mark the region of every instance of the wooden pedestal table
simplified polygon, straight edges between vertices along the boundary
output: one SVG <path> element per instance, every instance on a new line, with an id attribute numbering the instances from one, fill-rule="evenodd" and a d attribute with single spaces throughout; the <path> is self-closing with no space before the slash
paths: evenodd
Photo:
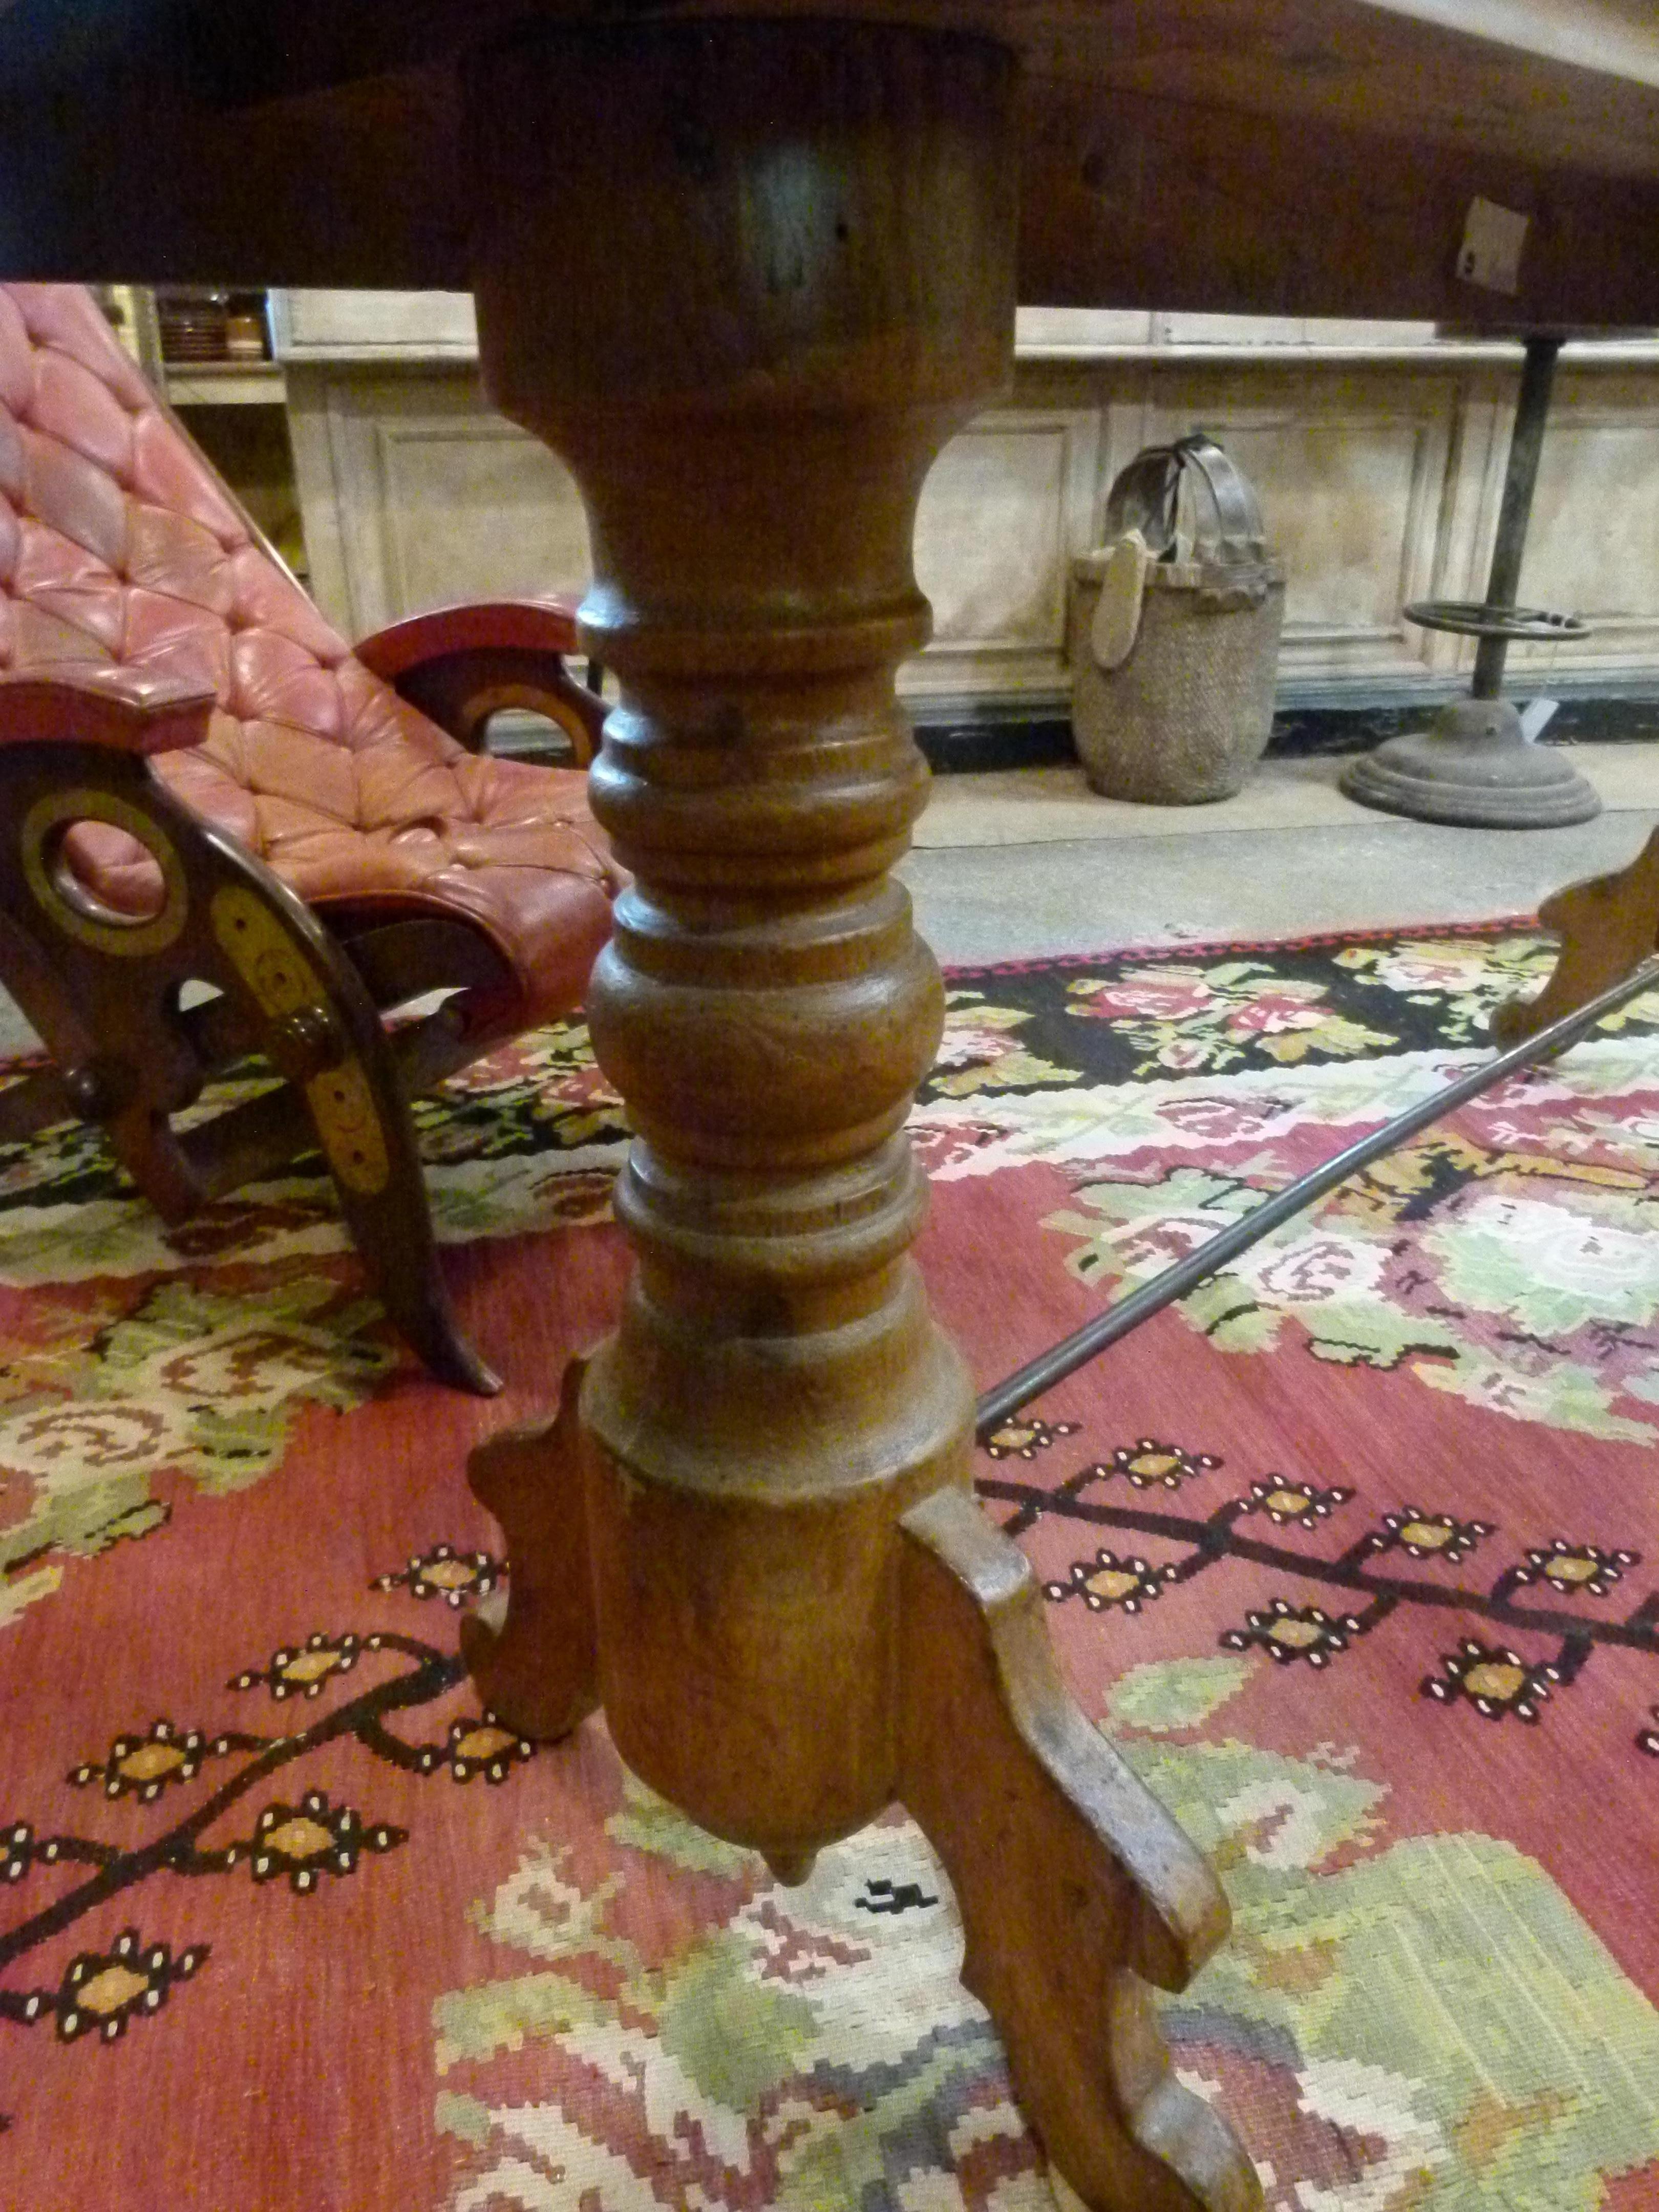
<path id="1" fill-rule="evenodd" d="M 484 1692 L 523 1728 L 556 1735 L 602 1699 L 624 1757 L 688 1812 L 798 1875 L 814 1849 L 902 1797 L 922 1820 L 955 1879 L 968 1928 L 967 1975 L 996 2014 L 1025 2101 L 1057 2164 L 1096 2208 L 1245 2207 L 1257 2192 L 1232 2139 L 1171 2081 L 1143 1984 L 1181 1982 L 1223 1934 L 1226 1914 L 1209 1872 L 1063 1694 L 1020 1555 L 979 1519 L 969 1497 L 969 1386 L 906 1258 L 923 1197 L 900 1131 L 939 1028 L 938 981 L 888 875 L 921 799 L 923 769 L 892 707 L 891 672 L 926 629 L 908 564 L 913 507 L 932 454 L 1006 374 L 1018 162 L 1022 295 L 1048 303 L 1613 329 L 1659 321 L 1659 32 L 1631 0 L 1170 0 L 1133 9 L 1106 0 L 898 0 L 915 27 L 815 20 L 865 0 L 769 0 L 780 21 L 611 10 L 580 0 L 3 0 L 0 7 L 0 275 L 478 288 L 487 378 L 501 404 L 568 458 L 588 500 L 597 574 L 586 635 L 624 686 L 593 781 L 596 803 L 636 876 L 590 1009 L 599 1056 L 628 1098 L 640 1139 L 617 1201 L 640 1259 L 623 1320 L 548 1431 L 497 1442 L 476 1465 L 514 1554 L 511 1613 L 471 1646 Z M 1651 857 L 1619 883 L 1573 896 L 1591 933 L 1556 996 L 1651 941 Z M 1480 198 L 1527 220 L 1519 267 L 1484 289 L 1466 240 Z M 1023 58 L 1017 122 L 1006 54 L 962 33 L 989 27 Z"/>
<path id="2" fill-rule="evenodd" d="M 623 686 L 592 778 L 593 805 L 635 877 L 589 994 L 592 1038 L 638 1132 L 615 1202 L 639 1260 L 619 1328 L 568 1383 L 557 1419 L 483 1446 L 472 1480 L 506 1529 L 514 1571 L 504 1622 L 474 1626 L 466 1650 L 483 1696 L 517 1729 L 556 1737 L 602 1704 L 621 1754 L 647 1783 L 717 1834 L 763 1852 L 784 1881 L 900 1797 L 926 1828 L 954 1882 L 968 1933 L 964 1977 L 997 2020 L 1020 2094 L 1056 2165 L 1099 2212 L 1233 2211 L 1258 2201 L 1253 2170 L 1221 2122 L 1173 2081 L 1145 1984 L 1180 1987 L 1225 1932 L 1225 1903 L 1206 1864 L 1073 1704 L 1059 1681 L 1031 1571 L 970 1498 L 970 1382 L 907 1255 L 926 1200 L 902 1123 L 941 1034 L 942 989 L 891 870 L 925 797 L 926 771 L 893 698 L 893 672 L 928 626 L 910 565 L 915 505 L 932 458 L 1009 372 L 1015 238 L 1011 57 L 973 37 L 871 25 L 725 21 L 614 29 L 534 27 L 469 57 L 464 73 L 477 188 L 474 275 L 486 382 L 497 404 L 567 459 L 586 499 L 596 570 L 583 635 Z"/>

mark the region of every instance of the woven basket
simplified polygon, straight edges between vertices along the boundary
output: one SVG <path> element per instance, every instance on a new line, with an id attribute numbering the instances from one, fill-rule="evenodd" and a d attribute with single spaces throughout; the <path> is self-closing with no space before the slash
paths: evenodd
<path id="1" fill-rule="evenodd" d="M 1069 635 L 1075 740 L 1091 787 L 1109 797 L 1163 804 L 1202 803 L 1235 794 L 1264 751 L 1271 730 L 1285 594 L 1285 569 L 1267 550 L 1255 495 L 1218 445 L 1198 434 L 1170 447 L 1149 449 L 1117 478 L 1108 506 L 1106 548 L 1074 563 Z M 1096 647 L 1102 584 L 1116 547 L 1133 531 L 1146 548 L 1136 619 L 1131 610 L 1127 650 L 1103 666 Z M 1194 512 L 1190 535 L 1179 527 L 1188 507 Z"/>

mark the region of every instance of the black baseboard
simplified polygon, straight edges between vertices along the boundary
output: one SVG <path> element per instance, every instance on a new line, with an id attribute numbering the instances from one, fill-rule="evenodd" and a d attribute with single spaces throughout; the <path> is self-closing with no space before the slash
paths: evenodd
<path id="1" fill-rule="evenodd" d="M 920 747 L 936 774 L 975 773 L 1077 764 L 1068 705 L 1063 698 L 912 702 L 910 711 Z M 1389 738 L 1424 726 L 1438 700 L 1420 697 L 1360 705 L 1323 702 L 1285 705 L 1276 714 L 1268 755 L 1298 757 L 1354 754 L 1370 750 Z M 1562 744 L 1659 741 L 1659 697 L 1586 694 L 1562 700 L 1545 732 L 1545 742 Z M 569 764 L 568 742 L 535 717 L 502 715 L 491 749 L 554 765 Z"/>
<path id="2" fill-rule="evenodd" d="M 1070 715 L 1062 703 L 988 702 L 912 704 L 917 741 L 935 774 L 975 773 L 1030 767 L 1076 764 Z M 1437 702 L 1418 699 L 1370 705 L 1330 704 L 1286 706 L 1276 714 L 1268 756 L 1301 757 L 1352 754 L 1369 750 L 1389 738 L 1423 726 Z M 1544 742 L 1560 744 L 1659 741 L 1659 697 L 1587 695 L 1562 700 L 1544 733 Z"/>
<path id="3" fill-rule="evenodd" d="M 939 719 L 925 709 L 911 708 L 917 743 L 935 774 L 987 772 L 1041 766 L 1077 765 L 1070 712 L 1063 706 L 1054 708 L 975 707 Z"/>

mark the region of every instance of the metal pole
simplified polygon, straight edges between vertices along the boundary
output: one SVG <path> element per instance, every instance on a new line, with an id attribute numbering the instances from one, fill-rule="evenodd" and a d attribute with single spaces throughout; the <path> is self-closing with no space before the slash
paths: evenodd
<path id="1" fill-rule="evenodd" d="M 1516 605 L 1520 577 L 1557 361 L 1563 341 L 1557 336 L 1528 337 L 1486 602 L 1487 608 L 1512 610 Z M 1501 697 L 1509 640 L 1498 636 L 1480 640 L 1471 693 L 1476 700 Z"/>
<path id="2" fill-rule="evenodd" d="M 981 1443 L 1014 1414 L 1167 1306 L 1179 1300 L 1233 1260 L 1363 1168 L 1510 1075 L 1565 1051 L 1602 1018 L 1659 982 L 1659 957 L 1650 958 L 1593 1000 L 1404 1112 L 1283 1189 L 985 1394 L 976 1406 L 975 1434 Z"/>

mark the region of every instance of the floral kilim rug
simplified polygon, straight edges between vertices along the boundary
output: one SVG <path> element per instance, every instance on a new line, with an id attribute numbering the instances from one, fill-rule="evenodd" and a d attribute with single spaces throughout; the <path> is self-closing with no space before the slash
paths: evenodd
<path id="1" fill-rule="evenodd" d="M 801 1889 L 693 1829 L 622 1771 L 600 1725 L 534 1753 L 477 1708 L 454 1658 L 459 1617 L 503 1575 L 497 1533 L 463 1486 L 467 1444 L 545 1401 L 562 1358 L 601 1332 L 624 1273 L 605 1199 L 625 1135 L 575 1026 L 500 1054 L 422 1110 L 432 1188 L 467 1325 L 514 1388 L 487 1407 L 426 1382 L 365 1299 L 320 1182 L 301 1175 L 223 1202 L 169 1239 L 80 1130 L 0 1153 L 0 2204 L 9 2212 L 633 2212 L 766 2208 L 1046 2212 L 1056 2193 L 1012 2102 L 995 2034 L 954 1978 L 960 1942 L 946 1884 L 902 1814 L 828 1853 Z M 1659 1034 L 1650 1000 L 1548 1072 L 1511 1085 L 1378 1166 L 1005 1430 L 981 1457 L 985 1498 L 1035 1559 L 1064 1665 L 1085 1708 L 1215 1859 L 1234 1904 L 1231 1947 L 1163 2015 L 1183 2075 L 1230 2112 L 1279 2212 L 1638 2212 L 1659 2206 Z M 936 1196 L 921 1254 L 938 1303 L 988 1382 L 1289 1178 L 1468 1064 L 1496 998 L 1544 972 L 1545 948 L 1514 929 L 1111 957 L 956 975 L 945 1051 L 915 1117 Z"/>

